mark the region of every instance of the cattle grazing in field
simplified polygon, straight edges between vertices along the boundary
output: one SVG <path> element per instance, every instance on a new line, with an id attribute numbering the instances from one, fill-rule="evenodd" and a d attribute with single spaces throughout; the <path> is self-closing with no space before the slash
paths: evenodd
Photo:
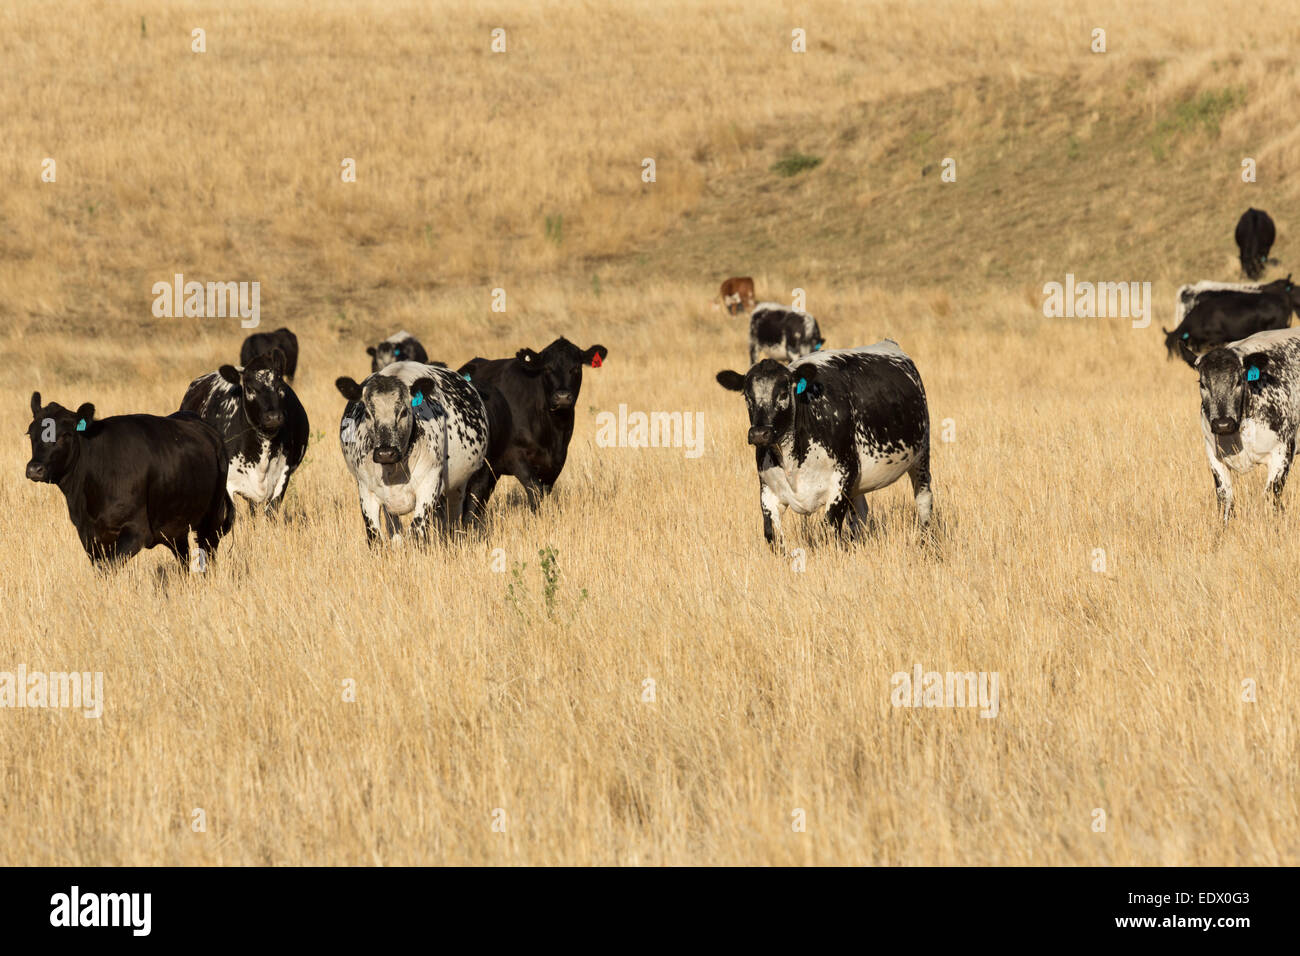
<path id="1" fill-rule="evenodd" d="M 236 512 L 226 490 L 226 455 L 218 434 L 192 414 L 179 412 L 166 418 L 139 414 L 96 419 L 94 406 L 86 402 L 74 412 L 54 403 L 43 406 L 39 391 L 31 395 L 32 422 L 28 430 L 33 454 L 25 469 L 28 480 L 57 484 L 65 498 L 69 514 L 88 557 L 97 565 L 126 560 L 143 549 L 164 545 L 184 564 L 189 561 L 189 534 L 192 530 L 207 559 L 213 558 L 220 538 L 231 530 Z"/>
<path id="2" fill-rule="evenodd" d="M 839 533 L 847 513 L 853 526 L 867 521 L 866 493 L 888 486 L 905 473 L 910 476 L 921 526 L 928 524 L 932 508 L 929 413 L 924 388 L 914 362 L 890 339 L 871 346 L 818 352 L 787 365 L 766 358 L 743 375 L 734 371 L 720 371 L 716 379 L 724 388 L 744 393 L 749 416 L 748 442 L 755 447 L 764 535 L 769 544 L 779 545 L 781 537 L 780 511 L 788 506 L 800 514 L 810 514 L 825 506 L 829 523 Z"/>
<path id="3" fill-rule="evenodd" d="M 753 279 L 749 277 L 734 277 L 726 279 L 721 285 L 720 292 L 723 305 L 730 314 L 749 313 L 753 308 L 756 301 Z"/>
<path id="4" fill-rule="evenodd" d="M 492 446 L 485 465 L 469 484 L 471 515 L 479 518 L 499 478 L 512 474 L 524 487 L 530 504 L 534 509 L 551 489 L 563 470 L 574 426 L 574 409 L 581 389 L 583 366 L 601 367 L 609 351 L 601 344 L 583 350 L 561 336 L 539 352 L 525 348 L 519 350 L 514 358 L 489 360 L 475 357 L 460 368 L 459 373 L 483 391 L 491 418 Z"/>
<path id="5" fill-rule="evenodd" d="M 431 364 L 440 365 L 444 363 L 430 363 L 426 351 L 420 342 L 408 332 L 400 330 L 375 346 L 368 347 L 366 351 L 371 357 L 371 373 L 381 371 L 389 365 L 398 362 L 412 362 L 420 364 Z"/>
<path id="6" fill-rule="evenodd" d="M 243 342 L 240 353 L 240 366 L 248 366 L 259 355 L 268 354 L 277 347 L 284 355 L 284 378 L 290 381 L 295 377 L 298 358 L 298 341 L 296 335 L 289 329 L 283 327 L 273 332 L 251 334 Z"/>
<path id="7" fill-rule="evenodd" d="M 360 384 L 344 376 L 336 380 L 336 387 L 348 402 L 340 423 L 341 450 L 357 485 L 367 538 L 372 545 L 389 539 L 394 545 L 402 542 L 401 516 L 413 515 L 408 534 L 418 542 L 426 541 L 436 515 L 444 514 L 448 529 L 461 520 L 465 485 L 483 463 L 488 440 L 488 424 L 483 401 L 473 386 L 458 374 L 442 366 L 403 361 L 371 375 Z"/>
<path id="8" fill-rule="evenodd" d="M 1267 486 L 1277 507 L 1296 450 L 1297 428 L 1300 423 L 1300 328 L 1264 331 L 1197 357 L 1190 349 L 1183 348 L 1183 357 L 1199 374 L 1201 405 L 1201 428 L 1223 520 L 1230 519 L 1233 503 L 1231 472 L 1245 473 L 1261 463 L 1267 463 Z"/>
<path id="9" fill-rule="evenodd" d="M 248 500 L 251 508 L 272 516 L 279 510 L 289 479 L 305 455 L 309 437 L 309 418 L 291 386 L 283 380 L 285 357 L 277 348 L 256 357 L 241 369 L 226 365 L 191 382 L 183 398 L 180 410 L 195 413 L 221 436 L 228 459 L 227 491 Z"/>
<path id="10" fill-rule="evenodd" d="M 1262 210 L 1250 208 L 1240 217 L 1235 230 L 1235 237 L 1239 250 L 1241 266 L 1245 275 L 1250 278 L 1255 278 L 1262 274 L 1267 263 L 1269 253 L 1275 240 L 1275 226 L 1270 216 Z"/>
<path id="11" fill-rule="evenodd" d="M 1168 356 L 1172 359 L 1185 346 L 1195 352 L 1244 338 L 1257 332 L 1285 328 L 1289 325 L 1292 312 L 1300 312 L 1300 293 L 1289 276 L 1257 287 L 1200 288 L 1191 299 L 1195 303 L 1173 330 L 1163 329 Z"/>
<path id="12" fill-rule="evenodd" d="M 756 306 L 751 315 L 749 353 L 751 366 L 758 361 L 759 356 L 766 354 L 779 361 L 788 363 L 823 348 L 825 341 L 814 317 L 807 313 L 775 303 L 765 302 Z"/>

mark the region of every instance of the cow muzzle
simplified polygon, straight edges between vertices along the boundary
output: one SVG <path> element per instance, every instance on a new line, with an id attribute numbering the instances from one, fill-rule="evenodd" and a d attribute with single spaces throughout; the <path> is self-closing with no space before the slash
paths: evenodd
<path id="1" fill-rule="evenodd" d="M 372 457 L 374 463 L 388 465 L 397 463 L 400 459 L 400 453 L 397 448 L 390 446 L 382 446 L 374 450 Z"/>
<path id="2" fill-rule="evenodd" d="M 268 432 L 278 430 L 284 423 L 285 418 L 282 412 L 277 411 L 275 412 L 269 412 L 264 415 L 262 421 L 264 430 Z"/>
<path id="3" fill-rule="evenodd" d="M 1221 435 L 1235 433 L 1238 429 L 1238 421 L 1229 417 L 1219 417 L 1211 420 L 1210 424 L 1210 428 L 1213 433 Z"/>
<path id="4" fill-rule="evenodd" d="M 774 436 L 774 431 L 772 427 L 764 425 L 751 427 L 748 433 L 748 443 L 760 447 L 768 446 L 773 444 Z"/>
<path id="5" fill-rule="evenodd" d="M 554 411 L 573 408 L 575 401 L 575 396 L 571 391 L 565 390 L 554 392 L 551 398 L 550 409 Z"/>
<path id="6" fill-rule="evenodd" d="M 43 482 L 47 480 L 47 469 L 45 465 L 37 462 L 29 462 L 26 467 L 26 478 L 33 481 L 39 482 Z"/>

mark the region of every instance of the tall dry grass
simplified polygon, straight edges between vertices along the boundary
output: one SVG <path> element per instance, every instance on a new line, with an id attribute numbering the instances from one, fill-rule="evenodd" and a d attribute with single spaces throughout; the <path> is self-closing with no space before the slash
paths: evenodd
<path id="1" fill-rule="evenodd" d="M 0 12 L 3 60 L 0 219 L 0 456 L 0 669 L 104 671 L 107 705 L 99 721 L 64 711 L 0 710 L 0 863 L 946 863 L 1297 863 L 1294 512 L 1271 514 L 1258 475 L 1241 483 L 1239 521 L 1217 527 L 1189 371 L 1163 361 L 1157 329 L 1178 280 L 1231 275 L 1230 212 L 1255 201 L 1275 214 L 1287 256 L 1300 140 L 1284 109 L 1296 83 L 1280 54 L 1297 39 L 1293 16 L 1257 20 L 1248 4 L 1104 5 L 1085 16 L 1042 4 L 446 5 L 291 3 L 206 8 L 17 5 Z M 23 481 L 28 393 L 109 413 L 173 411 L 188 380 L 238 352 L 237 323 L 153 319 L 149 286 L 178 270 L 194 278 L 261 280 L 264 328 L 290 323 L 303 340 L 298 389 L 320 437 L 291 486 L 284 524 L 242 519 L 206 576 L 186 576 L 153 551 L 109 577 L 91 571 L 55 489 Z M 534 515 L 508 480 L 493 505 L 489 530 L 419 552 L 371 552 L 334 434 L 343 403 L 331 381 L 366 369 L 365 341 L 407 326 L 449 363 L 567 337 L 610 347 L 606 367 L 586 373 L 569 463 L 553 500 Z M 717 279 L 750 270 L 771 296 L 803 285 L 834 346 L 897 338 L 926 378 L 936 434 L 949 418 L 953 441 L 934 443 L 937 540 L 921 545 L 904 485 L 871 496 L 877 527 L 862 543 L 828 541 L 818 518 L 786 522 L 807 569 L 763 547 L 742 404 L 711 377 L 744 361 L 743 324 L 709 307 Z M 1043 320 L 1037 287 L 1066 273 L 1157 282 L 1156 322 Z M 595 414 L 618 406 L 703 413 L 705 454 L 596 447 Z M 890 706 L 891 674 L 923 668 L 1000 672 L 1000 715 Z M 1148 137 L 1194 92 L 1232 87 L 1245 92 L 1217 129 L 1182 130 L 1158 159 Z M 826 156 L 817 172 L 785 182 L 766 171 L 785 148 Z M 1245 195 L 1229 164 L 1245 147 L 1261 160 L 1260 189 Z M 919 167 L 952 153 L 961 175 L 947 195 Z M 548 600 L 537 551 L 557 552 L 560 581 Z M 1093 21 L 1107 28 L 1111 53 L 1086 54 Z M 792 26 L 809 30 L 809 54 L 787 53 Z M 508 54 L 486 53 L 490 29 L 508 29 Z M 188 53 L 191 26 L 208 29 L 208 54 Z M 339 183 L 339 160 L 358 158 L 359 182 Z M 58 184 L 39 183 L 42 157 L 58 159 Z M 640 182 L 642 157 L 658 158 L 658 183 Z M 495 286 L 510 294 L 505 315 L 487 310 Z M 563 239 L 547 238 L 546 217 L 563 216 Z"/>

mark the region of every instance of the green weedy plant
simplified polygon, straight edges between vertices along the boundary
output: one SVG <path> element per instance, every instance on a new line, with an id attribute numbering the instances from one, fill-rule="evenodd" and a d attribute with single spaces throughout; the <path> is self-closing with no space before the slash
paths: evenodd
<path id="1" fill-rule="evenodd" d="M 548 545 L 538 551 L 540 573 L 542 580 L 542 599 L 547 619 L 554 621 L 561 608 L 560 581 L 561 573 L 558 562 L 558 552 Z M 519 561 L 511 569 L 511 582 L 506 585 L 506 601 L 521 619 L 531 620 L 530 605 L 530 592 L 525 573 L 528 563 Z M 587 589 L 579 589 L 576 603 L 580 604 L 587 599 Z"/>
<path id="2" fill-rule="evenodd" d="M 781 176 L 789 178 L 806 170 L 813 169 L 822 162 L 822 158 L 796 152 L 787 155 L 772 165 L 771 170 Z"/>
<path id="3" fill-rule="evenodd" d="M 545 233 L 547 238 L 552 241 L 558 246 L 562 241 L 563 216 L 559 214 L 552 216 L 548 215 L 545 219 Z"/>

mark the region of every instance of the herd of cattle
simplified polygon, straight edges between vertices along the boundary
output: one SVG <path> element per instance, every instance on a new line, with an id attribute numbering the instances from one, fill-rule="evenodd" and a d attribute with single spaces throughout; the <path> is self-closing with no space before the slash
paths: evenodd
<path id="1" fill-rule="evenodd" d="M 236 495 L 267 515 L 276 515 L 309 443 L 308 415 L 291 387 L 298 363 L 298 338 L 284 329 L 248 336 L 240 350 L 240 366 L 223 365 L 191 382 L 176 413 L 166 417 L 132 413 L 97 420 L 92 403 L 70 410 L 32 393 L 28 479 L 59 485 L 85 550 L 94 563 L 121 561 L 146 548 L 163 545 L 187 563 L 191 533 L 207 558 L 234 525 Z M 609 353 L 602 344 L 583 349 L 561 337 L 539 352 L 524 347 L 510 358 L 474 358 L 453 372 L 404 330 L 367 349 L 372 373 L 361 382 L 342 376 L 334 383 L 346 402 L 340 423 L 341 452 L 357 486 L 367 540 L 394 543 L 480 521 L 499 478 L 515 476 L 534 508 L 552 489 L 565 464 L 584 367 L 600 368 Z M 780 547 L 782 509 L 808 515 L 825 508 L 831 527 L 840 532 L 846 516 L 855 531 L 867 518 L 866 494 L 909 475 L 922 528 L 931 518 L 930 427 L 925 391 L 916 365 L 894 340 L 830 351 L 812 314 L 775 303 L 756 301 L 753 278 L 735 277 L 721 284 L 721 301 L 729 313 L 749 313 L 749 370 L 718 372 L 719 385 L 743 394 L 749 415 L 748 443 L 754 446 L 765 539 Z M 1232 473 L 1268 463 L 1268 487 L 1278 501 L 1294 456 L 1300 419 L 1300 328 L 1289 329 L 1291 312 L 1300 312 L 1300 295 L 1289 277 L 1264 284 L 1204 282 L 1179 289 L 1175 329 L 1165 331 L 1169 356 L 1180 355 L 1200 373 L 1202 433 L 1224 521 L 1232 514 Z M 1268 214 L 1250 208 L 1235 230 L 1243 271 L 1252 279 L 1263 274 L 1276 233 Z"/>

